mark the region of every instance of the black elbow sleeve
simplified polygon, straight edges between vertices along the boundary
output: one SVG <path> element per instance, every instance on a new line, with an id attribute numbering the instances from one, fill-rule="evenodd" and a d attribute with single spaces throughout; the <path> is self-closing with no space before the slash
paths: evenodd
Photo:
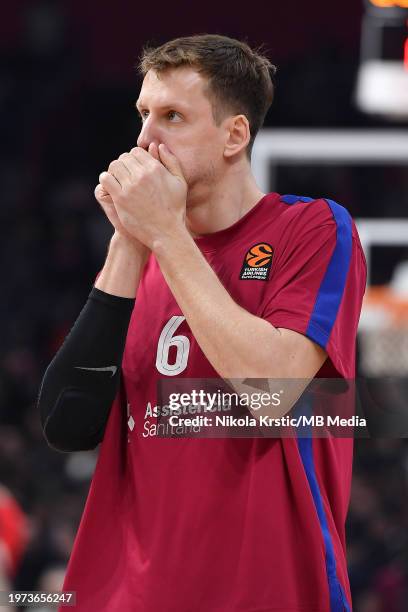
<path id="1" fill-rule="evenodd" d="M 135 300 L 111 295 L 93 288 L 83 309 L 63 344 L 46 370 L 39 393 L 38 404 L 44 434 L 49 445 L 61 451 L 89 450 L 96 447 L 103 437 L 111 406 L 118 389 L 120 378 L 120 370 L 128 327 Z"/>

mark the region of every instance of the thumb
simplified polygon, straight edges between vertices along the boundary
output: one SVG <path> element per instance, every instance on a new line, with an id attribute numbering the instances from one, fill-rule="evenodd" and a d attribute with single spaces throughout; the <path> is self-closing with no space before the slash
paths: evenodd
<path id="1" fill-rule="evenodd" d="M 180 164 L 178 160 L 162 142 L 159 146 L 159 152 L 160 160 L 170 173 L 180 178 L 185 181 L 182 169 Z"/>

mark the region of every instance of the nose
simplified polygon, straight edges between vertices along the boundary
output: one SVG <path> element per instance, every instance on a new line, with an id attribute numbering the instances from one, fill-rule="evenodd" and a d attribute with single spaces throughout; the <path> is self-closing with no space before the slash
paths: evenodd
<path id="1" fill-rule="evenodd" d="M 137 140 L 137 146 L 147 150 L 150 144 L 154 143 L 158 145 L 160 141 L 158 137 L 157 131 L 154 125 L 150 116 L 143 122 L 142 127 Z"/>

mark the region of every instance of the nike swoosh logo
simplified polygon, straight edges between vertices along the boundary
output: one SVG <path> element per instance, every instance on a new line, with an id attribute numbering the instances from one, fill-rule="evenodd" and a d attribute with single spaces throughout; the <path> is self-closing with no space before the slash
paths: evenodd
<path id="1" fill-rule="evenodd" d="M 112 377 L 116 374 L 117 368 L 116 366 L 98 367 L 92 368 L 94 367 L 85 367 L 75 366 L 75 369 L 87 370 L 91 371 L 106 372 L 110 372 L 112 373 L 111 377 Z"/>

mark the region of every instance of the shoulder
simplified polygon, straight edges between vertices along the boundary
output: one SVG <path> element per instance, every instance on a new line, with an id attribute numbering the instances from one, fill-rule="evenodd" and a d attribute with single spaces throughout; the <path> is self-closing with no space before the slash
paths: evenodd
<path id="1" fill-rule="evenodd" d="M 293 220 L 295 218 L 301 218 L 309 222 L 323 223 L 332 221 L 337 223 L 342 222 L 346 222 L 351 223 L 351 218 L 350 214 L 345 207 L 331 199 L 324 197 L 314 198 L 305 196 L 291 195 L 279 195 L 279 201 L 282 206 L 282 213 L 287 217 Z"/>
<path id="2" fill-rule="evenodd" d="M 331 227 L 333 232 L 344 237 L 351 238 L 357 236 L 355 225 L 349 212 L 345 207 L 330 198 L 323 197 L 315 198 L 306 196 L 290 195 L 278 195 L 278 201 L 280 209 L 280 213 L 279 218 L 282 225 L 281 229 L 286 233 L 291 235 L 296 234 L 303 234 L 324 227 Z"/>

